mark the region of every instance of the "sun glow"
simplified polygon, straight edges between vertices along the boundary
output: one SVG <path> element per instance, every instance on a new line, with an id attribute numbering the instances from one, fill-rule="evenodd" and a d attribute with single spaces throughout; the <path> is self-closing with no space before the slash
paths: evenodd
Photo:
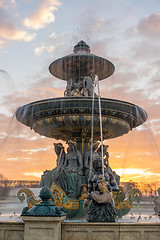
<path id="1" fill-rule="evenodd" d="M 122 168 L 118 169 L 114 169 L 115 172 L 119 175 L 120 175 L 121 179 L 122 182 L 126 182 L 132 180 L 138 182 L 143 181 L 147 182 L 154 181 L 160 178 L 160 173 L 156 173 L 152 171 L 148 170 L 150 169 L 133 168 L 127 168 L 123 169 Z"/>
<path id="2" fill-rule="evenodd" d="M 36 177 L 35 179 L 40 178 L 43 173 L 44 172 L 31 172 L 29 173 L 24 173 L 25 176 L 29 176 Z"/>

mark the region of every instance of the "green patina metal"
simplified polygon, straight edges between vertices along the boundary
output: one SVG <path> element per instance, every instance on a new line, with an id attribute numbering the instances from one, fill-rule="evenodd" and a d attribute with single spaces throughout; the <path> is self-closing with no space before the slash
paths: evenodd
<path id="1" fill-rule="evenodd" d="M 65 208 L 63 207 L 58 207 L 54 204 L 49 201 L 51 197 L 51 192 L 49 188 L 47 187 L 43 187 L 40 192 L 40 195 L 39 195 L 42 200 L 41 202 L 37 204 L 33 207 L 30 209 L 28 208 L 24 208 L 22 213 L 21 216 L 52 216 L 56 217 L 65 216 L 66 214 Z"/>
<path id="2" fill-rule="evenodd" d="M 85 210 L 84 212 L 83 207 L 83 201 L 85 200 L 78 200 L 70 199 L 65 193 L 59 186 L 54 184 L 51 188 L 51 193 L 50 204 L 54 205 L 53 210 L 55 209 L 55 205 L 63 210 L 64 209 L 67 214 L 67 218 L 70 219 L 84 219 L 86 216 L 89 208 L 89 204 L 88 206 Z M 141 202 L 140 201 L 142 197 L 141 191 L 137 189 L 132 189 L 126 194 L 122 187 L 120 185 L 119 187 L 119 191 L 117 192 L 113 192 L 113 200 L 114 198 L 116 212 L 118 217 L 121 218 L 129 212 L 133 206 L 133 201 L 137 202 Z M 37 199 L 36 199 L 33 192 L 29 189 L 24 188 L 19 190 L 17 196 L 18 194 L 18 198 L 22 201 L 25 199 L 24 195 L 22 196 L 24 197 L 20 196 L 25 193 L 27 199 L 28 207 L 24 209 L 22 215 L 28 215 L 28 211 L 33 208 L 29 214 L 29 215 L 33 213 L 33 210 L 35 213 L 34 206 L 38 206 L 38 208 L 44 204 Z M 50 188 L 47 188 L 47 192 L 48 190 Z M 37 209 L 36 207 L 36 211 L 37 213 Z"/>

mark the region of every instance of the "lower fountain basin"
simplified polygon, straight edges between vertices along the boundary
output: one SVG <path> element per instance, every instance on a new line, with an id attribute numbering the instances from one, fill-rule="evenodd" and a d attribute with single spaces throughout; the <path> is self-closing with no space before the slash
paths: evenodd
<path id="1" fill-rule="evenodd" d="M 37 133 L 44 136 L 56 139 L 68 140 L 73 139 L 90 139 L 91 135 L 92 113 L 92 97 L 62 97 L 60 98 L 54 98 L 30 103 L 19 108 L 16 112 L 16 116 L 17 120 L 23 124 L 28 126 L 32 129 Z M 111 99 L 101 98 L 101 108 L 103 131 L 103 138 L 108 139 L 117 137 L 127 133 L 132 129 L 140 125 L 146 121 L 147 117 L 146 111 L 136 105 L 123 101 Z M 99 140 L 100 136 L 100 129 L 99 108 L 98 99 L 95 97 L 94 106 L 94 140 Z"/>

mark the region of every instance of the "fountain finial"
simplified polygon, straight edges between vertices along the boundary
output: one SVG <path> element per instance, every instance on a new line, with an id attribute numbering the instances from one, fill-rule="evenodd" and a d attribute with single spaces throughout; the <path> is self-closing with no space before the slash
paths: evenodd
<path id="1" fill-rule="evenodd" d="M 42 200 L 41 202 L 37 204 L 33 207 L 30 209 L 27 207 L 24 208 L 22 212 L 21 216 L 52 216 L 57 217 L 64 216 L 66 215 L 65 208 L 63 207 L 58 207 L 54 204 L 49 201 L 51 197 L 51 190 L 46 186 L 42 188 L 39 195 Z"/>
<path id="2" fill-rule="evenodd" d="M 73 51 L 75 54 L 81 52 L 83 52 L 90 53 L 90 49 L 89 45 L 88 45 L 82 40 L 79 42 L 78 42 L 77 46 L 76 44 Z"/>

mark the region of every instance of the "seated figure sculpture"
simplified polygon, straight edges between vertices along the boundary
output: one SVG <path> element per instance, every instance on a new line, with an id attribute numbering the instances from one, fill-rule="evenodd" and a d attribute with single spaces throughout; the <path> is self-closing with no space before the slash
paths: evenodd
<path id="1" fill-rule="evenodd" d="M 112 173 L 106 170 L 108 169 L 107 167 L 104 174 L 104 178 L 103 180 L 102 167 L 102 159 L 100 158 L 96 158 L 93 163 L 93 167 L 95 172 L 91 177 L 89 180 L 88 187 L 88 194 L 87 198 L 84 202 L 84 206 L 85 208 L 90 200 L 91 202 L 87 219 L 88 222 L 115 222 L 115 218 L 116 214 L 115 210 L 114 203 L 112 196 L 112 191 L 114 191 L 118 190 L 118 187 L 114 177 Z"/>
<path id="2" fill-rule="evenodd" d="M 66 91 L 65 89 L 64 96 L 68 97 L 66 96 L 87 96 L 85 97 L 91 96 L 92 98 L 93 94 L 93 74 L 90 74 L 90 76 L 82 76 L 78 79 L 74 79 L 70 78 L 67 82 Z M 96 97 L 96 94 L 95 95 Z"/>
<path id="3" fill-rule="evenodd" d="M 76 199 L 80 196 L 81 192 L 82 182 L 82 176 L 83 174 L 82 169 L 83 167 L 81 153 L 77 150 L 76 145 L 76 143 L 72 141 L 67 141 L 68 145 L 67 154 L 65 153 L 63 145 L 60 143 L 54 143 L 54 148 L 57 155 L 57 167 L 53 169 L 50 171 L 48 170 L 44 172 L 41 178 L 40 187 L 46 186 L 51 187 L 53 182 L 55 183 L 62 188 L 62 190 L 66 193 L 68 197 L 75 199 Z"/>
<path id="4" fill-rule="evenodd" d="M 74 83 L 72 78 L 70 78 L 67 82 L 66 91 L 65 89 L 64 96 L 71 96 L 71 93 L 73 89 Z"/>
<path id="5" fill-rule="evenodd" d="M 74 82 L 73 89 L 71 95 L 72 96 L 82 96 L 81 91 L 82 87 L 81 84 L 81 80 L 78 80 Z"/>
<path id="6" fill-rule="evenodd" d="M 57 156 L 57 157 L 56 161 L 57 165 L 54 169 L 50 170 L 52 171 L 48 170 L 44 171 L 43 175 L 41 177 L 40 187 L 42 187 L 46 186 L 50 188 L 52 186 L 52 182 L 56 181 L 57 178 L 59 173 L 62 169 L 64 165 L 65 161 L 65 154 L 66 156 L 64 149 L 64 145 L 63 147 L 62 143 L 54 143 L 53 146 L 54 144 L 54 149 Z"/>
<path id="7" fill-rule="evenodd" d="M 106 168 L 109 166 L 109 155 L 108 151 L 109 145 L 103 145 L 103 151 L 104 165 Z M 100 146 L 97 151 L 98 152 L 100 157 L 102 156 L 102 146 Z"/>
<path id="8" fill-rule="evenodd" d="M 57 184 L 62 188 L 69 198 L 75 199 L 79 197 L 80 196 L 82 181 L 82 176 L 83 174 L 82 169 L 83 167 L 81 153 L 77 150 L 76 145 L 76 143 L 72 141 L 68 141 L 68 146 L 67 153 L 65 156 L 65 162 L 63 166 L 63 168 L 59 173 L 57 178 L 55 182 Z"/>
<path id="9" fill-rule="evenodd" d="M 93 81 L 91 77 L 89 76 L 85 76 L 83 80 L 83 88 L 87 90 L 88 91 L 86 91 L 88 96 L 93 96 Z"/>
<path id="10" fill-rule="evenodd" d="M 119 187 L 120 181 L 120 176 L 115 173 L 117 172 L 113 171 L 112 170 L 112 169 L 109 164 L 109 153 L 108 151 L 109 145 L 103 145 L 103 153 L 104 161 L 104 165 L 107 170 L 108 167 L 108 171 L 112 173 L 114 176 Z M 97 151 L 99 153 L 99 157 L 102 157 L 102 147 L 100 146 Z"/>
<path id="11" fill-rule="evenodd" d="M 64 146 L 60 143 L 54 143 L 53 146 L 54 144 L 54 148 L 56 155 L 57 153 L 57 161 L 56 159 L 57 165 L 57 172 L 59 173 L 63 167 L 65 162 L 65 156 L 66 154 L 64 150 Z"/>
<path id="12" fill-rule="evenodd" d="M 94 142 L 92 146 L 92 150 L 91 147 L 91 145 L 90 145 L 88 150 L 85 154 L 84 160 L 85 176 L 87 176 L 88 179 L 89 175 L 90 169 L 92 167 L 91 160 L 90 162 L 91 158 L 90 160 L 91 156 L 91 150 L 92 152 L 92 162 L 95 158 L 99 157 L 99 153 L 97 151 L 99 144 L 99 142 Z"/>

